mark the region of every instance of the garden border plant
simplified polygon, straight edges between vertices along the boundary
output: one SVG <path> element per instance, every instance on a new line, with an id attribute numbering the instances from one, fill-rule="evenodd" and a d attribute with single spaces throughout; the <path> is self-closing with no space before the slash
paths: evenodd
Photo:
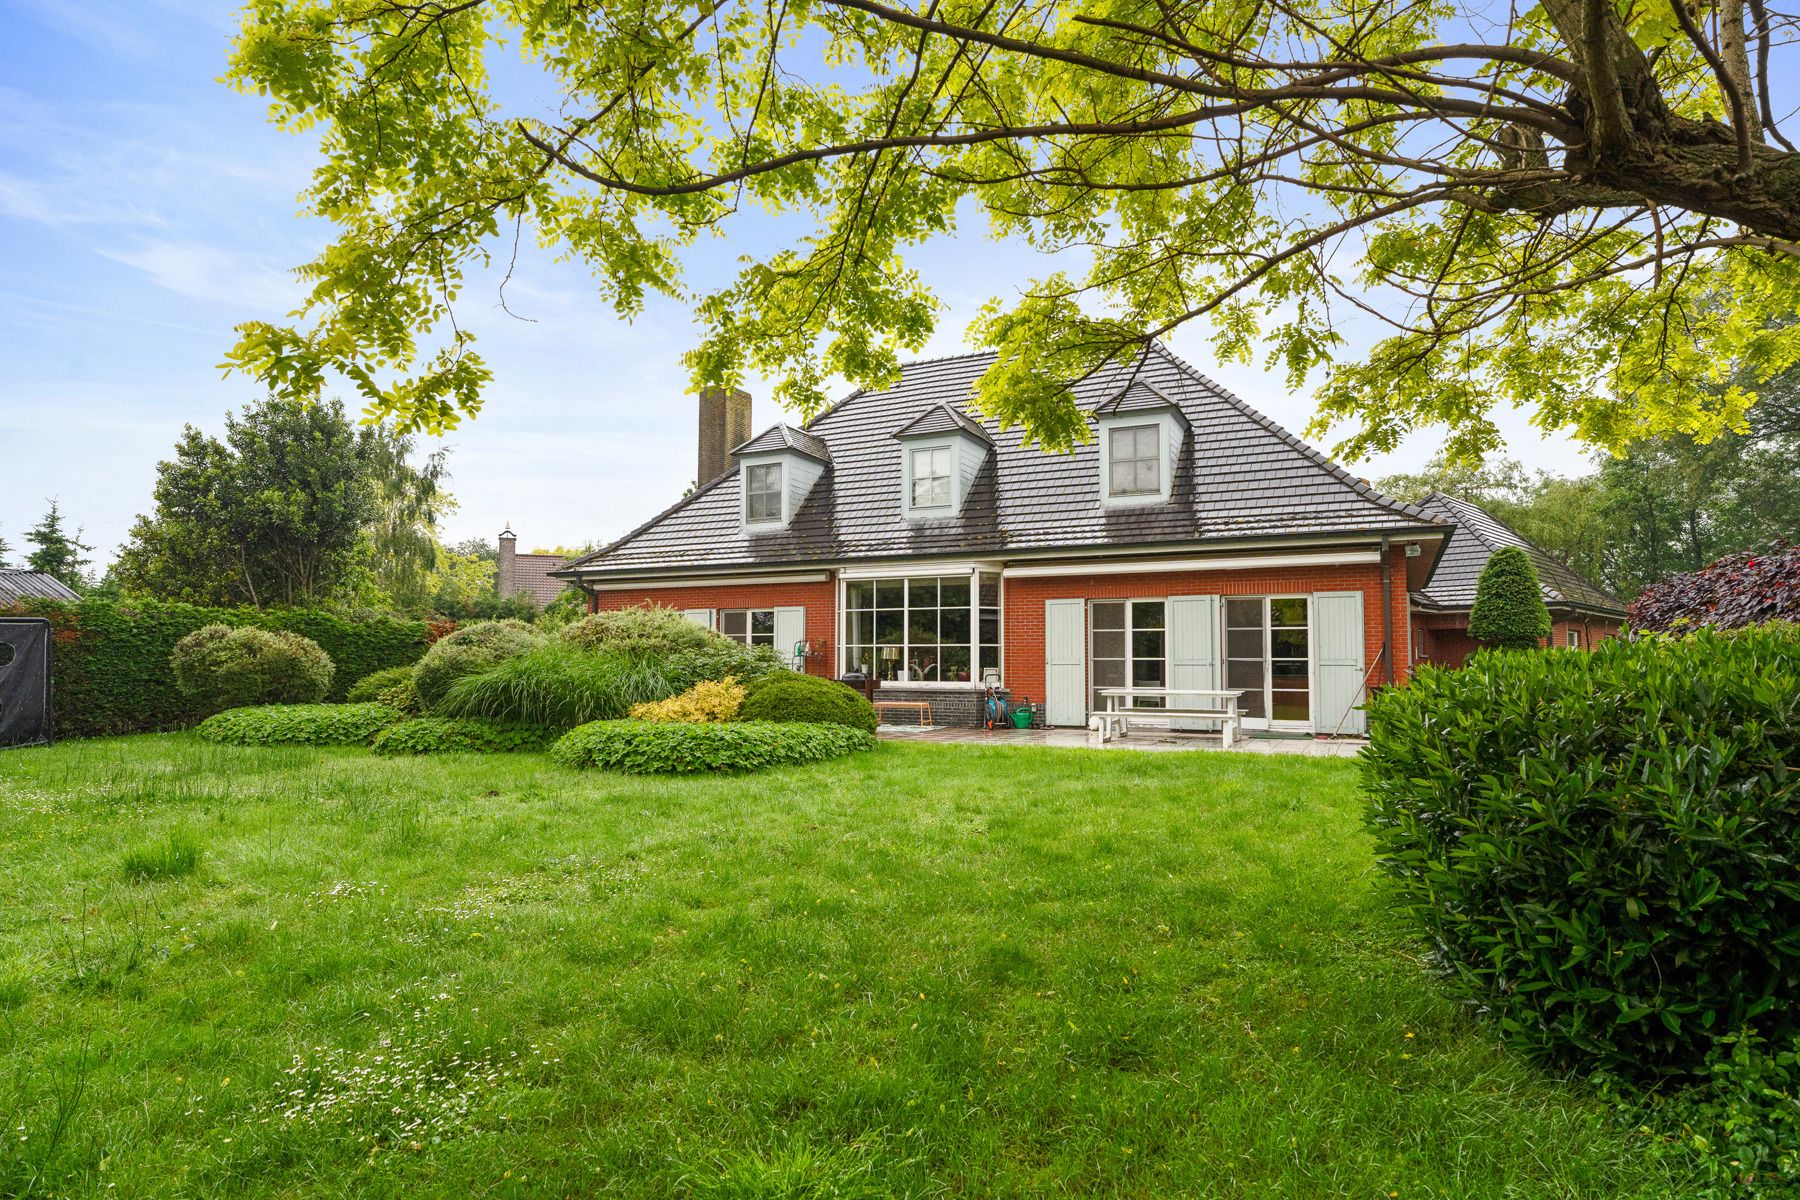
<path id="1" fill-rule="evenodd" d="M 202 721 L 195 732 L 207 741 L 236 745 L 360 745 L 369 743 L 382 729 L 407 719 L 405 713 L 380 703 L 252 706 L 227 710 Z"/>
<path id="2" fill-rule="evenodd" d="M 874 735 L 840 725 L 791 722 L 744 721 L 725 723 L 664 723 L 627 720 L 591 722 L 566 733 L 551 749 L 552 758 L 566 766 L 611 770 L 631 774 L 696 774 L 748 772 L 777 766 L 819 762 L 876 747 Z"/>

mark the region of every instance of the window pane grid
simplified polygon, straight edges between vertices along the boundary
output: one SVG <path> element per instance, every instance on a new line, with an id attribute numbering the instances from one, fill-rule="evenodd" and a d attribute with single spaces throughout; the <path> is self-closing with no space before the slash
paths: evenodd
<path id="1" fill-rule="evenodd" d="M 756 464 L 748 467 L 746 473 L 745 494 L 746 520 L 752 522 L 781 520 L 781 509 L 782 469 L 780 464 Z"/>
<path id="2" fill-rule="evenodd" d="M 911 502 L 914 509 L 949 507 L 952 501 L 951 453 L 948 448 L 913 450 L 910 455 Z"/>
<path id="3" fill-rule="evenodd" d="M 1112 429 L 1109 439 L 1109 493 L 1114 496 L 1149 495 L 1160 493 L 1159 430 L 1153 425 Z"/>
<path id="4" fill-rule="evenodd" d="M 775 615 L 772 609 L 760 610 L 720 610 L 718 617 L 718 630 L 724 636 L 746 646 L 774 646 L 775 630 Z"/>
<path id="5" fill-rule="evenodd" d="M 972 610 L 970 576 L 917 577 L 845 584 L 845 668 L 891 682 L 973 682 L 982 666 L 999 664 L 999 606 L 982 604 Z M 998 600 L 996 579 L 992 598 Z"/>

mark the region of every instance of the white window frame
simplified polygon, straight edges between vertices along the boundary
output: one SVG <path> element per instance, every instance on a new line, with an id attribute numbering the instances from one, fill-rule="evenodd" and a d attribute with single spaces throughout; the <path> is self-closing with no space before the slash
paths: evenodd
<path id="1" fill-rule="evenodd" d="M 1176 455 L 1174 451 L 1186 427 L 1174 413 L 1162 411 L 1150 411 L 1107 415 L 1099 421 L 1098 436 L 1100 445 L 1098 490 L 1102 506 L 1122 508 L 1166 503 L 1171 499 Z M 1156 490 L 1115 493 L 1112 489 L 1112 450 L 1115 433 L 1129 431 L 1134 432 L 1146 428 L 1155 429 Z M 1135 455 L 1131 461 L 1140 461 Z"/>
<path id="2" fill-rule="evenodd" d="M 1099 699 L 1095 694 L 1099 689 L 1094 680 L 1096 659 L 1095 640 L 1098 631 L 1094 613 L 1096 605 L 1118 603 L 1124 606 L 1124 628 L 1121 632 L 1124 638 L 1124 655 L 1121 661 L 1125 664 L 1125 687 L 1134 687 L 1132 666 L 1137 660 L 1132 647 L 1133 636 L 1137 631 L 1134 621 L 1134 606 L 1141 603 L 1157 603 L 1163 606 L 1163 625 L 1160 631 L 1163 635 L 1162 676 L 1164 689 L 1168 687 L 1172 668 L 1169 641 L 1169 596 L 1092 597 L 1088 601 L 1086 615 L 1088 631 L 1086 673 L 1088 685 L 1085 699 L 1092 703 Z M 1120 706 L 1148 712 L 1169 706 L 1159 701 L 1150 704 L 1149 698 L 1134 698 Z"/>
<path id="3" fill-rule="evenodd" d="M 1220 596 L 1218 632 L 1220 687 L 1230 687 L 1227 677 L 1229 654 L 1229 622 L 1227 606 L 1229 601 L 1254 599 L 1262 602 L 1264 717 L 1242 717 L 1242 728 L 1282 731 L 1314 731 L 1317 712 L 1318 697 L 1317 676 L 1317 627 L 1316 594 L 1297 592 L 1224 594 Z M 1266 709 L 1273 696 L 1273 672 L 1271 604 L 1274 600 L 1305 600 L 1307 607 L 1307 677 L 1308 717 L 1306 721 L 1275 720 Z"/>
<path id="4" fill-rule="evenodd" d="M 923 562 L 910 571 L 899 572 L 839 574 L 836 592 L 837 626 L 835 673 L 840 676 L 849 670 L 850 626 L 847 596 L 849 584 L 903 583 L 912 578 L 954 578 L 967 573 L 970 587 L 970 680 L 902 681 L 880 681 L 880 686 L 958 691 L 983 688 L 981 674 L 988 664 L 981 662 L 981 608 L 995 607 L 997 618 L 997 638 L 993 645 L 1003 687 L 1005 676 L 1006 633 L 1004 576 L 995 563 L 968 568 Z M 993 576 L 996 587 L 996 605 L 984 606 L 981 602 L 981 579 L 984 574 Z M 903 629 L 910 626 L 910 593 L 902 609 Z M 910 642 L 900 644 L 910 651 Z"/>
<path id="5" fill-rule="evenodd" d="M 746 462 L 742 468 L 742 518 L 745 527 L 756 527 L 786 524 L 787 495 L 786 464 L 777 460 L 766 462 Z M 751 478 L 753 473 L 764 469 L 774 471 L 776 508 L 775 515 L 755 517 L 751 516 Z"/>
<path id="6" fill-rule="evenodd" d="M 930 520 L 951 518 L 960 511 L 963 501 L 963 460 L 965 452 L 961 435 L 949 434 L 904 439 L 900 440 L 901 512 L 907 520 Z M 948 454 L 948 500 L 946 504 L 914 505 L 915 466 L 920 456 L 940 450 Z"/>
<path id="7" fill-rule="evenodd" d="M 1158 421 L 1132 425 L 1118 424 L 1110 426 L 1105 433 L 1107 440 L 1107 487 L 1109 498 L 1130 499 L 1159 495 L 1163 492 L 1163 477 L 1165 473 L 1163 442 L 1163 431 Z M 1134 475 L 1141 473 L 1141 467 L 1147 461 L 1154 470 L 1152 487 L 1137 487 L 1121 490 L 1116 487 L 1116 468 L 1127 463 L 1135 464 Z M 1122 458 L 1118 456 L 1117 446 L 1122 434 L 1131 436 L 1138 453 Z M 1149 453 L 1144 455 L 1142 443 L 1144 434 L 1150 434 Z"/>
<path id="8" fill-rule="evenodd" d="M 1567 648 L 1576 649 L 1582 649 L 1582 634 L 1581 630 L 1572 626 L 1566 629 L 1566 644 Z"/>
<path id="9" fill-rule="evenodd" d="M 736 608 L 715 610 L 715 630 L 723 636 L 748 647 L 763 645 L 779 649 L 775 643 L 775 608 Z M 726 616 L 736 614 L 743 614 L 745 622 L 744 640 L 740 641 L 736 636 L 726 631 L 725 624 Z M 755 616 L 760 613 L 766 613 L 769 620 L 768 641 L 757 641 L 754 628 Z"/>
<path id="10" fill-rule="evenodd" d="M 907 495 L 909 508 L 916 513 L 950 511 L 955 506 L 956 476 L 957 465 L 954 445 L 946 443 L 912 446 L 908 451 Z M 929 483 L 934 493 L 940 480 L 942 487 L 942 500 L 922 504 L 919 499 L 920 483 Z M 941 473 L 935 468 L 940 455 L 943 468 Z M 922 472 L 921 461 L 926 464 Z"/>

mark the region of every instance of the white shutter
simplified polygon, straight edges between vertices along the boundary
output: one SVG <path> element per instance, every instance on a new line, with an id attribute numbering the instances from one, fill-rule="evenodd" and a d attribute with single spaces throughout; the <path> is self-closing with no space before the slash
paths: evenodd
<path id="1" fill-rule="evenodd" d="M 797 645 L 806 638 L 805 607 L 781 607 L 774 609 L 774 648 L 798 671 L 805 671 L 805 658 L 795 653 Z"/>
<path id="2" fill-rule="evenodd" d="M 1190 688 L 1216 691 L 1220 687 L 1220 612 L 1218 595 L 1170 597 L 1166 603 L 1167 648 L 1169 667 L 1169 688 L 1174 689 Z M 1171 700 L 1171 708 L 1211 708 L 1212 700 L 1176 694 Z M 1219 722 L 1190 719 L 1171 719 L 1170 724 L 1173 729 L 1189 730 L 1210 727 Z"/>
<path id="3" fill-rule="evenodd" d="M 1045 633 L 1046 723 L 1055 726 L 1085 726 L 1088 717 L 1086 700 L 1085 601 L 1077 599 L 1046 600 Z"/>
<path id="4" fill-rule="evenodd" d="M 684 610 L 682 615 L 687 619 L 708 629 L 714 628 L 714 610 L 709 608 Z"/>
<path id="5" fill-rule="evenodd" d="M 1363 614 L 1363 592 L 1316 593 L 1313 598 L 1313 625 L 1311 638 L 1315 662 L 1314 731 L 1320 734 L 1362 734 L 1367 729 L 1362 709 L 1365 636 Z"/>

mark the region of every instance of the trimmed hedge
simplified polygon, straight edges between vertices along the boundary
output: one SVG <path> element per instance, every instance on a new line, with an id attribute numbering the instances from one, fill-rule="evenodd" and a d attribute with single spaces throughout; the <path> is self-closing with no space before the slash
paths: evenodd
<path id="1" fill-rule="evenodd" d="M 780 722 L 829 723 L 873 733 L 877 726 L 877 714 L 870 701 L 844 684 L 828 679 L 788 672 L 763 678 L 750 684 L 740 712 L 741 719 Z"/>
<path id="2" fill-rule="evenodd" d="M 195 730 L 201 738 L 213 742 L 238 745 L 302 744 L 307 745 L 366 745 L 382 730 L 405 719 L 404 713 L 380 703 L 354 704 L 273 705 L 231 709 L 204 720 Z"/>
<path id="3" fill-rule="evenodd" d="M 504 725 L 473 719 L 425 718 L 404 721 L 379 730 L 370 745 L 376 755 L 391 756 L 462 752 L 467 753 L 497 753 L 542 749 L 551 739 L 550 731 L 541 726 Z"/>
<path id="4" fill-rule="evenodd" d="M 220 624 L 206 626 L 180 639 L 171 655 L 171 668 L 182 693 L 205 706 L 209 712 L 250 705 L 314 703 L 322 701 L 329 690 L 335 666 L 318 644 L 298 634 L 247 627 L 232 627 Z"/>
<path id="5" fill-rule="evenodd" d="M 1493 1013 L 1510 1042 L 1553 1062 L 1643 1079 L 1697 1075 L 1731 1035 L 1747 1032 L 1783 1048 L 1800 1036 L 1800 886 L 1800 629 L 1770 626 L 1736 633 L 1606 640 L 1591 654 L 1476 653 L 1460 671 L 1419 668 L 1407 687 L 1382 690 L 1369 704 L 1370 743 L 1361 760 L 1370 824 L 1396 903 L 1426 939 L 1456 993 Z"/>
<path id="6" fill-rule="evenodd" d="M 876 746 L 873 735 L 839 725 L 761 722 L 709 723 L 661 723 L 627 720 L 591 722 L 567 733 L 550 749 L 554 760 L 575 768 L 599 768 L 631 774 L 693 774 L 753 771 L 776 766 L 824 761 Z"/>
<path id="7" fill-rule="evenodd" d="M 169 664 L 175 645 L 183 637 L 207 625 L 246 626 L 297 633 L 319 644 L 337 667 L 327 699 L 342 699 L 351 683 L 377 670 L 416 662 L 429 644 L 430 632 L 426 622 L 385 617 L 348 618 L 324 611 L 225 609 L 152 601 L 121 601 L 93 598 L 72 602 L 35 600 L 22 602 L 7 612 L 50 619 L 55 637 L 55 724 L 58 737 L 102 736 L 185 727 L 206 715 L 205 705 L 181 693 Z"/>

